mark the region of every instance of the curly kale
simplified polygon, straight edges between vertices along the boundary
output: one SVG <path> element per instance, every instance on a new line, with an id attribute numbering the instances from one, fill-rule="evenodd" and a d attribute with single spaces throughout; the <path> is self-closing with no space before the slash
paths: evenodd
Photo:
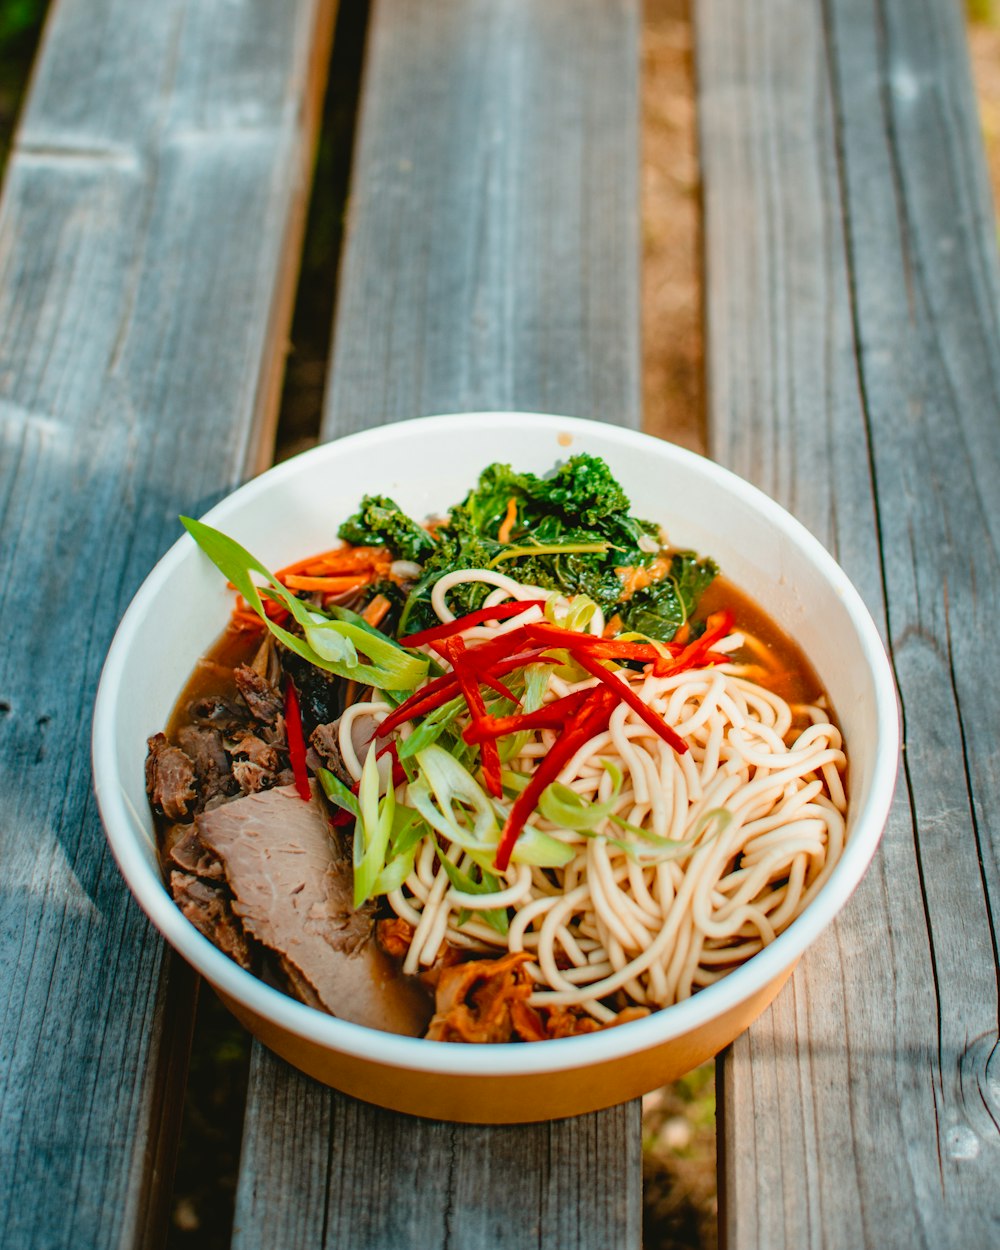
<path id="1" fill-rule="evenodd" d="M 508 464 L 489 465 L 463 501 L 450 509 L 447 522 L 438 528 L 433 539 L 389 498 L 366 497 L 359 512 L 340 528 L 340 537 L 355 543 L 387 545 L 395 555 L 422 563 L 422 574 L 411 590 L 399 621 L 399 634 L 418 630 L 437 620 L 430 603 L 431 588 L 442 575 L 457 568 L 495 568 L 523 582 L 593 599 L 609 617 L 617 610 L 627 628 L 667 641 L 692 611 L 701 592 L 715 574 L 715 565 L 686 556 L 675 556 L 669 574 L 622 603 L 623 575 L 617 571 L 648 565 L 659 557 L 657 524 L 630 516 L 630 501 L 602 459 L 586 454 L 575 455 L 547 478 L 516 472 Z M 448 593 L 450 606 L 459 615 L 479 608 L 492 588 L 482 583 L 465 583 Z"/>
<path id="2" fill-rule="evenodd" d="M 661 641 L 670 641 L 680 626 L 690 618 L 701 596 L 718 573 L 717 565 L 710 559 L 701 560 L 693 553 L 686 552 L 673 554 L 669 574 L 634 594 L 617 609 L 625 628 Z"/>
<path id="3" fill-rule="evenodd" d="M 338 531 L 339 537 L 351 544 L 365 546 L 386 546 L 398 558 L 421 562 L 434 551 L 434 543 L 427 531 L 406 515 L 392 499 L 384 496 L 365 496 L 357 513 L 342 524 Z"/>

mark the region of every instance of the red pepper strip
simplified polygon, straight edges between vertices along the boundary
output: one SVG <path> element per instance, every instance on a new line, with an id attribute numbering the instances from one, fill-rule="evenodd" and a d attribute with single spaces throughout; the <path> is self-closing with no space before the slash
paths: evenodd
<path id="1" fill-rule="evenodd" d="M 576 715 L 593 696 L 593 688 L 588 688 L 555 700 L 532 712 L 498 717 L 488 716 L 483 719 L 473 721 L 463 732 L 463 739 L 471 745 L 527 730 L 544 729 L 561 729 L 565 727 L 569 718 Z"/>
<path id="2" fill-rule="evenodd" d="M 710 648 L 730 632 L 733 622 L 733 613 L 727 609 L 710 615 L 707 622 L 708 628 L 699 638 L 685 647 L 673 660 L 664 662 L 662 659 L 654 663 L 654 675 L 662 677 L 696 667 L 707 661 Z"/>
<path id="3" fill-rule="evenodd" d="M 494 861 L 494 867 L 499 871 L 506 871 L 517 840 L 547 786 L 552 783 L 580 747 L 592 737 L 606 728 L 612 712 L 618 701 L 611 691 L 600 688 L 587 692 L 591 697 L 575 724 L 567 726 L 540 763 L 527 786 L 516 799 L 507 818 Z"/>
<path id="4" fill-rule="evenodd" d="M 605 668 L 599 660 L 583 652 L 575 652 L 574 660 L 598 679 L 639 715 L 641 719 L 679 754 L 684 754 L 689 750 L 687 744 L 661 717 L 645 704 L 628 683 Z"/>
<path id="5" fill-rule="evenodd" d="M 398 706 L 378 727 L 377 736 L 384 737 L 406 721 L 429 713 L 458 695 L 460 691 L 456 674 L 452 672 L 435 678 Z M 544 657 L 540 648 L 511 656 L 492 666 L 492 676 L 498 677 L 533 663 L 557 663 L 557 661 Z M 464 655 L 468 657 L 476 653 L 468 649 Z"/>
<path id="6" fill-rule="evenodd" d="M 459 693 L 457 679 L 454 673 L 446 673 L 430 681 L 402 703 L 381 722 L 376 731 L 375 737 L 384 737 L 407 721 L 417 716 L 425 715 L 452 699 Z"/>
<path id="7" fill-rule="evenodd" d="M 398 640 L 402 646 L 417 647 L 447 638 L 488 621 L 504 619 L 518 615 L 533 607 L 544 607 L 545 600 L 528 600 L 511 602 L 477 610 L 458 618 L 407 636 Z"/>
<path id="8" fill-rule="evenodd" d="M 453 665 L 453 670 L 473 720 L 486 719 L 486 709 L 477 678 L 464 664 L 465 644 L 460 638 L 452 638 L 441 644 L 441 649 Z M 501 765 L 498 748 L 495 741 L 489 740 L 480 744 L 480 753 L 485 789 L 496 798 L 502 798 Z"/>
<path id="9" fill-rule="evenodd" d="M 490 673 L 483 672 L 476 675 L 479 682 L 487 686 L 503 698 L 520 707 L 522 701 L 510 690 L 508 686 L 500 681 Z"/>
<path id="10" fill-rule="evenodd" d="M 311 800 L 311 790 L 306 760 L 306 749 L 297 693 L 290 677 L 286 676 L 285 689 L 285 716 L 289 758 L 293 773 L 296 790 L 300 798 L 307 801 Z"/>
<path id="11" fill-rule="evenodd" d="M 607 639 L 594 635 L 569 630 L 546 623 L 537 623 L 524 626 L 525 631 L 534 642 L 568 649 L 585 650 L 590 654 L 606 658 L 618 658 L 650 662 L 663 658 L 662 652 L 650 643 Z M 673 654 L 678 654 L 682 648 L 665 643 L 661 645 Z"/>
<path id="12" fill-rule="evenodd" d="M 511 670 L 503 667 L 504 663 L 514 654 L 530 650 L 539 656 L 545 647 L 531 641 L 528 637 L 525 627 L 518 627 L 493 640 L 466 647 L 463 655 L 466 668 L 479 674 L 487 670 L 494 677 Z"/>
<path id="13" fill-rule="evenodd" d="M 473 672 L 478 682 L 489 687 L 503 698 L 519 705 L 520 701 L 510 689 L 487 670 L 467 666 L 467 671 Z M 464 661 L 464 657 L 469 654 L 467 648 L 457 653 L 452 649 L 452 643 L 465 641 L 460 639 L 449 639 L 444 641 L 432 643 L 432 648 L 456 668 Z"/>

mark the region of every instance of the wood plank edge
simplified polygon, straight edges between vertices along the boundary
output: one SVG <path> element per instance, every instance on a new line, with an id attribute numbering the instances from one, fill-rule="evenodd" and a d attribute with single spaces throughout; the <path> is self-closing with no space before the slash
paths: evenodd
<path id="1" fill-rule="evenodd" d="M 301 270 L 303 245 L 320 134 L 320 126 L 339 4 L 339 0 L 317 0 L 314 24 L 309 42 L 309 55 L 305 69 L 306 83 L 300 122 L 301 134 L 297 154 L 300 166 L 292 171 L 297 184 L 290 200 L 280 247 L 282 260 L 266 329 L 252 421 L 248 438 L 245 472 L 252 477 L 271 466 L 298 283 Z"/>
<path id="2" fill-rule="evenodd" d="M 168 947 L 164 954 L 157 1014 L 161 1024 L 150 1097 L 148 1122 L 150 1126 L 136 1180 L 138 1194 L 132 1230 L 135 1246 L 157 1250 L 166 1245 L 184 1109 L 184 1101 L 200 983 L 200 979 L 191 967 Z"/>

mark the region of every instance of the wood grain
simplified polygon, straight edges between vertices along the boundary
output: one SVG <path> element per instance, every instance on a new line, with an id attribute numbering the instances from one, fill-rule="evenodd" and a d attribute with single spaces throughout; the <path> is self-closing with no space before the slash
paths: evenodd
<path id="1" fill-rule="evenodd" d="M 349 245 L 342 260 L 335 341 L 323 436 L 334 437 L 378 422 L 436 412 L 505 409 L 562 412 L 635 426 L 639 421 L 638 17 L 635 0 L 429 0 L 379 0 L 373 9 L 348 224 Z"/>
<path id="2" fill-rule="evenodd" d="M 252 1060 L 233 1244 L 236 1248 L 287 1246 L 373 1248 L 396 1247 L 460 1247 L 464 1250 L 520 1250 L 524 1247 L 638 1247 L 640 1239 L 638 1181 L 641 1168 L 638 1103 L 600 1113 L 533 1126 L 484 1127 L 446 1124 L 399 1115 L 362 1103 L 315 1084 L 255 1044 Z"/>
<path id="3" fill-rule="evenodd" d="M 1000 1241 L 997 916 L 1000 893 L 995 752 L 997 676 L 980 651 L 998 607 L 998 290 L 994 219 L 986 183 L 959 9 L 948 0 L 706 1 L 697 9 L 702 159 L 704 172 L 711 449 L 714 455 L 776 495 L 828 545 L 862 591 L 889 644 L 903 705 L 906 746 L 897 797 L 875 866 L 831 932 L 810 951 L 789 986 L 765 1017 L 732 1047 L 722 1066 L 723 1241 L 729 1248 L 984 1246 Z"/>
<path id="4" fill-rule="evenodd" d="M 282 285 L 296 239 L 313 147 L 314 118 L 333 9 L 319 0 L 286 5 L 64 0 L 54 7 L 0 203 L 0 484 L 4 544 L 0 552 L 0 607 L 6 627 L 0 666 L 0 1163 L 0 1245 L 23 1247 L 156 1246 L 166 1233 L 164 1181 L 169 1183 L 190 1028 L 191 979 L 164 955 L 163 945 L 131 900 L 106 846 L 92 797 L 89 758 L 90 711 L 102 660 L 122 609 L 151 565 L 178 534 L 177 512 L 206 507 L 250 471 L 268 437 L 270 380 L 284 347 Z"/>
<path id="5" fill-rule="evenodd" d="M 639 426 L 637 13 L 634 3 L 422 0 L 383 0 L 373 9 L 335 328 L 333 363 L 323 428 L 326 439 L 385 421 L 437 411 L 515 407 L 565 411 Z M 279 1245 L 350 1246 L 356 1250 L 409 1246 L 496 1250 L 638 1247 L 640 1237 L 640 1130 L 638 1102 L 586 1117 L 543 1125 L 489 1129 L 415 1120 L 373 1108 L 320 1088 L 256 1047 L 252 1064 L 234 1243 L 241 1250 Z"/>

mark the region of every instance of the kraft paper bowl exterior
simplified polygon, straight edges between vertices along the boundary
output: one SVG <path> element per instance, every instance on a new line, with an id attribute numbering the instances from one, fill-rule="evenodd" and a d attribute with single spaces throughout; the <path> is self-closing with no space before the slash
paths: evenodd
<path id="1" fill-rule="evenodd" d="M 382 1034 L 320 1013 L 265 985 L 217 951 L 175 908 L 161 877 L 144 785 L 145 738 L 163 727 L 197 660 L 223 631 L 233 602 L 217 570 L 186 534 L 166 553 L 139 590 L 120 625 L 105 665 L 95 711 L 93 754 L 97 798 L 113 852 L 140 905 L 174 948 L 210 982 L 236 1016 L 269 1047 L 317 1079 L 371 1102 L 423 1116 L 487 1123 L 541 1120 L 594 1110 L 640 1094 L 694 1067 L 733 1040 L 773 999 L 803 952 L 844 905 L 872 858 L 888 814 L 898 761 L 898 707 L 891 672 L 876 629 L 845 574 L 816 540 L 779 506 L 745 482 L 700 456 L 633 432 L 579 419 L 516 413 L 489 413 L 425 418 L 367 431 L 302 454 L 253 480 L 212 509 L 206 517 L 273 568 L 331 545 L 338 525 L 367 493 L 388 494 L 417 517 L 441 512 L 464 495 L 484 466 L 497 459 L 540 474 L 582 450 L 605 458 L 629 495 L 635 514 L 661 522 L 672 545 L 715 557 L 727 577 L 759 601 L 808 654 L 832 700 L 845 737 L 850 784 L 847 843 L 842 859 L 816 900 L 774 943 L 724 979 L 683 1002 L 635 1022 L 585 1036 L 534 1044 L 466 1046 Z"/>

